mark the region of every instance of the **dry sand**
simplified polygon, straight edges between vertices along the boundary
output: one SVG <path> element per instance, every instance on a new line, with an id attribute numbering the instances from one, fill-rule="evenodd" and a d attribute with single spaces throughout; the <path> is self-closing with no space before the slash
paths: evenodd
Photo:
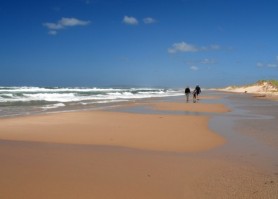
<path id="1" fill-rule="evenodd" d="M 83 199 L 89 199 L 93 198 L 102 199 L 172 199 L 205 198 L 217 199 L 230 198 L 273 198 L 273 188 L 278 186 L 267 176 L 250 167 L 246 167 L 224 160 L 200 158 L 193 156 L 180 155 L 174 153 L 152 152 L 104 147 L 96 147 L 85 145 L 45 144 L 41 143 L 15 142 L 0 142 L 0 155 L 1 159 L 0 172 L 0 198 L 11 199 L 74 199 L 78 198 Z"/>
<path id="2" fill-rule="evenodd" d="M 271 178 L 255 168 L 216 158 L 210 158 L 198 155 L 202 151 L 221 146 L 225 142 L 223 138 L 208 129 L 208 117 L 202 116 L 170 115 L 158 115 L 136 114 L 113 112 L 81 112 L 77 113 L 64 113 L 5 119 L 0 119 L 0 198 L 6 199 L 65 199 L 88 199 L 92 198 L 103 199 L 172 199 L 195 198 L 276 198 L 277 194 L 277 183 Z M 207 113 L 210 106 L 202 105 Z M 214 110 L 218 108 L 222 110 L 220 105 L 215 105 Z"/>

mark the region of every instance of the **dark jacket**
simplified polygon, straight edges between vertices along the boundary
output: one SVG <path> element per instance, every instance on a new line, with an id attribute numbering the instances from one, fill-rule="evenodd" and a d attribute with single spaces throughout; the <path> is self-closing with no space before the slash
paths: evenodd
<path id="1" fill-rule="evenodd" d="M 199 94 L 201 93 L 201 88 L 198 86 L 197 85 L 195 89 L 198 95 Z"/>
<path id="2" fill-rule="evenodd" d="M 185 89 L 185 94 L 190 93 L 191 93 L 190 89 L 188 88 Z"/>

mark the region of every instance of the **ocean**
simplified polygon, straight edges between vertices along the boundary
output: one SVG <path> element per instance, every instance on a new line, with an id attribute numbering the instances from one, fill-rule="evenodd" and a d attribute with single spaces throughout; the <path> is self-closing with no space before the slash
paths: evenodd
<path id="1" fill-rule="evenodd" d="M 107 106 L 112 105 L 118 102 L 131 101 L 142 99 L 158 97 L 166 97 L 183 95 L 183 91 L 179 89 L 153 88 L 114 88 L 82 87 L 0 87 L 0 117 L 17 116 L 35 114 L 53 112 L 78 111 L 79 110 L 89 110 L 96 109 L 96 107 Z"/>

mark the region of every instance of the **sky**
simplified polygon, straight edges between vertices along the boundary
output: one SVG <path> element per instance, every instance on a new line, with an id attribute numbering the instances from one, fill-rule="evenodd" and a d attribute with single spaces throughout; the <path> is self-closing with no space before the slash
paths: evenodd
<path id="1" fill-rule="evenodd" d="M 0 86 L 96 86 L 100 87 L 113 86 L 175 87 L 195 86 L 197 84 L 204 88 L 220 87 L 253 83 L 261 79 L 278 79 L 278 1 L 274 0 L 110 0 L 49 0 L 45 1 L 31 0 L 0 0 Z"/>

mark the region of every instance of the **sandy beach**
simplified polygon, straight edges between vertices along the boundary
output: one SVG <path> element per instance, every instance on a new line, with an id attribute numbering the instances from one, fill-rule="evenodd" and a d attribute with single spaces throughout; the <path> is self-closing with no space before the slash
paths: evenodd
<path id="1" fill-rule="evenodd" d="M 278 199 L 278 41 L 277 13 L 278 1 L 167 0 L 163 1 L 110 0 L 4 1 L 0 3 L 1 27 L 0 40 L 0 199 Z"/>
<path id="2" fill-rule="evenodd" d="M 187 151 L 198 151 L 221 145 L 225 142 L 223 138 L 208 129 L 208 117 L 202 116 L 185 116 L 163 115 L 150 115 L 123 113 L 91 111 L 93 112 L 81 112 L 71 113 L 51 114 L 39 116 L 24 117 L 12 119 L 5 119 L 0 123 L 1 135 L 2 140 L 26 141 L 37 142 L 89 145 L 112 146 L 126 147 L 147 150 L 180 152 Z"/>
<path id="3" fill-rule="evenodd" d="M 202 113 L 216 113 L 223 116 L 232 110 L 222 104 L 206 103 L 201 100 L 199 104 L 174 102 L 153 102 L 149 104 L 153 109 L 162 110 L 198 112 L 197 116 L 182 114 L 147 114 L 116 112 L 112 110 L 106 111 L 91 111 L 37 115 L 22 117 L 0 119 L 0 198 L 22 199 L 49 198 L 85 198 L 112 199 L 148 198 L 152 199 L 207 198 L 276 198 L 278 193 L 277 178 L 261 169 L 255 165 L 242 163 L 229 158 L 225 155 L 220 156 L 209 154 L 222 150 L 230 141 L 224 136 L 212 130 L 209 126 L 209 122 L 212 116 L 202 115 Z"/>
<path id="4" fill-rule="evenodd" d="M 207 104 L 197 103 L 193 104 L 189 103 L 185 103 L 167 102 L 160 102 L 162 103 L 157 103 L 153 105 L 154 108 L 160 110 L 182 111 L 195 112 L 202 112 L 219 113 L 223 113 L 231 111 L 225 105 L 221 104 Z"/>

